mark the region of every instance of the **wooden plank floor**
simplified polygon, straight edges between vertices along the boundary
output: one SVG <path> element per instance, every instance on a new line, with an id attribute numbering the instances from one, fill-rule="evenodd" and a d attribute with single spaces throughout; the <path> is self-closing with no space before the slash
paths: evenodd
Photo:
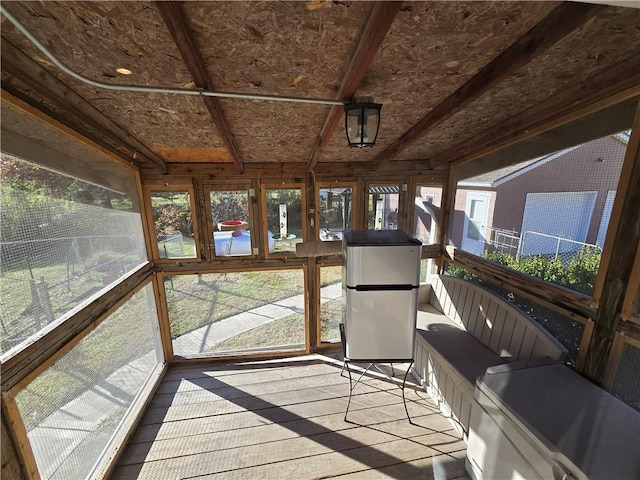
<path id="1" fill-rule="evenodd" d="M 355 388 L 347 423 L 343 418 L 348 396 L 349 380 L 340 375 L 341 363 L 325 355 L 312 355 L 293 359 L 219 365 L 177 366 L 170 369 L 125 450 L 111 478 L 116 479 L 318 479 L 322 478 L 359 479 L 389 478 L 394 479 L 446 479 L 465 478 L 464 469 L 465 445 L 425 393 L 414 385 L 405 390 L 413 425 L 408 422 L 402 403 L 401 390 L 391 382 L 382 378 L 368 377 Z M 396 376 L 405 373 L 396 369 Z"/>

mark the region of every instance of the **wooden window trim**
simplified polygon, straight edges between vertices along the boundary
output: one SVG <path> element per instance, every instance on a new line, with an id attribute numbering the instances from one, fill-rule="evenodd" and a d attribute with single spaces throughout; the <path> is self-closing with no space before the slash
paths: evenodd
<path id="1" fill-rule="evenodd" d="M 304 264 L 283 264 L 270 266 L 248 266 L 238 265 L 237 267 L 220 269 L 197 269 L 185 271 L 163 271 L 157 273 L 157 283 L 160 294 L 160 301 L 164 303 L 163 313 L 166 317 L 166 330 L 163 334 L 163 345 L 171 352 L 170 363 L 175 364 L 204 360 L 211 361 L 227 361 L 231 358 L 235 361 L 246 359 L 264 359 L 279 356 L 287 357 L 303 355 L 311 352 L 314 346 L 309 343 L 313 339 L 310 335 L 310 297 L 307 288 L 303 289 L 305 312 L 304 324 L 305 328 L 305 348 L 297 350 L 268 350 L 266 347 L 264 352 L 248 353 L 226 353 L 194 354 L 175 356 L 173 351 L 168 314 L 168 308 L 164 286 L 165 279 L 170 277 L 192 275 L 220 274 L 237 272 L 242 273 L 285 270 L 302 270 L 304 285 L 308 283 L 308 267 Z M 168 345 L 164 344 L 166 339 Z"/>
<path id="2" fill-rule="evenodd" d="M 201 261 L 200 254 L 201 256 L 199 237 L 199 220 L 196 208 L 196 199 L 195 190 L 192 184 L 174 184 L 169 186 L 161 185 L 144 185 L 143 188 L 145 203 L 145 213 L 147 218 L 148 232 L 150 239 L 153 261 L 158 264 L 175 263 L 192 263 Z M 160 258 L 153 217 L 151 198 L 151 193 L 168 193 L 170 192 L 187 192 L 189 196 L 191 210 L 195 251 L 195 257 Z"/>
<path id="3" fill-rule="evenodd" d="M 360 212 L 357 211 L 358 190 L 356 181 L 337 181 L 333 182 L 325 181 L 318 181 L 315 185 L 315 202 L 316 204 L 314 220 L 316 228 L 315 229 L 315 240 L 320 241 L 320 232 L 321 228 L 320 221 L 320 189 L 341 188 L 352 188 L 352 198 L 351 202 L 352 208 L 351 216 L 352 214 L 350 229 L 355 230 L 357 223 L 357 217 Z"/>
<path id="4" fill-rule="evenodd" d="M 640 244 L 638 244 L 636 251 L 633 268 L 628 282 L 621 314 L 622 320 L 630 321 L 640 325 L 640 314 L 638 313 L 638 309 L 640 301 Z"/>
<path id="5" fill-rule="evenodd" d="M 204 183 L 204 201 L 205 205 L 204 220 L 204 224 L 201 228 L 205 231 L 206 241 L 204 247 L 207 251 L 207 259 L 226 262 L 242 259 L 254 259 L 259 257 L 260 247 L 259 243 L 263 236 L 257 233 L 257 225 L 259 225 L 254 213 L 257 194 L 251 182 L 247 182 L 239 183 Z M 249 203 L 248 208 L 248 229 L 251 233 L 251 251 L 250 255 L 235 256 L 221 255 L 217 255 L 215 251 L 214 233 L 215 229 L 213 221 L 210 192 L 223 192 L 225 191 L 246 191 Z M 254 196 L 250 195 L 250 189 L 254 189 Z M 254 255 L 254 249 L 258 249 L 258 253 Z"/>
<path id="6" fill-rule="evenodd" d="M 411 229 L 407 227 L 408 219 L 407 221 L 408 214 L 406 210 L 407 196 L 409 189 L 408 182 L 403 178 L 394 177 L 396 178 L 367 179 L 364 184 L 364 188 L 362 194 L 364 209 L 362 212 L 362 221 L 363 229 L 369 230 L 369 220 L 368 216 L 369 206 L 369 189 L 373 187 L 398 187 L 398 220 L 396 230 L 407 232 Z M 406 190 L 402 187 L 406 184 Z"/>
<path id="7" fill-rule="evenodd" d="M 306 183 L 300 182 L 283 182 L 276 183 L 262 183 L 260 186 L 260 199 L 261 225 L 262 251 L 265 258 L 289 258 L 296 257 L 296 252 L 291 252 L 269 253 L 267 208 L 266 196 L 267 190 L 280 190 L 295 189 L 300 191 L 301 198 L 302 242 L 307 241 L 308 222 L 306 194 Z"/>

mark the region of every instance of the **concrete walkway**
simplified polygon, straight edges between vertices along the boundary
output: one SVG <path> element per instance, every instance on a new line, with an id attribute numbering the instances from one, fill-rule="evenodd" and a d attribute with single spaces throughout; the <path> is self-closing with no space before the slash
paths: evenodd
<path id="1" fill-rule="evenodd" d="M 304 295 L 300 294 L 280 300 L 274 303 L 266 305 L 226 318 L 183 335 L 173 340 L 174 355 L 190 355 L 209 352 L 216 344 L 270 322 L 281 319 L 296 313 L 304 313 Z M 321 303 L 342 297 L 342 283 L 337 283 L 321 288 Z"/>

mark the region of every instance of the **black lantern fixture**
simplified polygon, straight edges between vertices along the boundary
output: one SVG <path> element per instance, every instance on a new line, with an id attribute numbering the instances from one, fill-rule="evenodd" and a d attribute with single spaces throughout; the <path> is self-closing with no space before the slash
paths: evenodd
<path id="1" fill-rule="evenodd" d="M 373 98 L 369 97 L 363 98 L 355 98 L 353 103 L 344 105 L 345 115 L 345 128 L 348 142 L 350 147 L 374 147 L 379 129 L 381 104 L 373 103 Z"/>

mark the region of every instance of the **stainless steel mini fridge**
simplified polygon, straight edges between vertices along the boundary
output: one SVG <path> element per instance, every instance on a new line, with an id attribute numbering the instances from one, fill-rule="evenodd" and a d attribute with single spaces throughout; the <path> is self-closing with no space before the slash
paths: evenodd
<path id="1" fill-rule="evenodd" d="M 408 360 L 413 359 L 417 310 L 421 251 L 421 242 L 400 231 L 384 231 L 362 230 L 345 232 L 343 239 L 343 248 L 345 259 L 343 287 L 346 291 L 345 327 L 346 357 L 352 360 Z"/>

